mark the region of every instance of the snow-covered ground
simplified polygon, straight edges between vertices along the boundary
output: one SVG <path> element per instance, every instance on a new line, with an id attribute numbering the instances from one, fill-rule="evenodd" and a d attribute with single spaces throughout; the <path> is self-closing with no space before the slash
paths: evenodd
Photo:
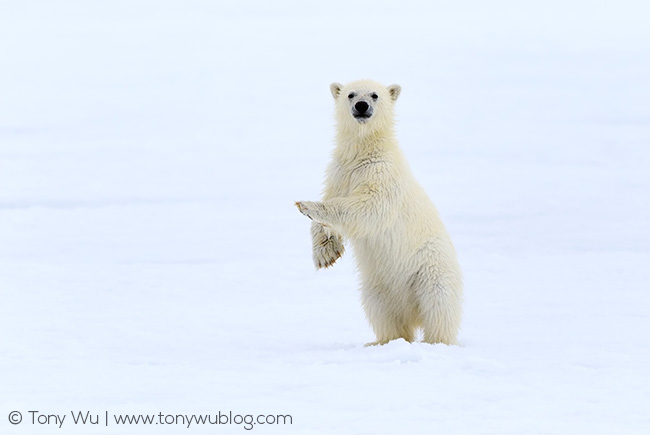
<path id="1" fill-rule="evenodd" d="M 650 3 L 643 1 L 448 2 L 328 1 L 6 1 L 0 6 L 0 433 L 26 434 L 247 433 L 246 425 L 116 425 L 113 418 L 121 414 L 291 414 L 293 425 L 252 425 L 254 433 L 339 434 L 650 434 Z M 397 105 L 399 139 L 416 175 L 434 200 L 455 242 L 466 279 L 465 317 L 458 347 L 397 341 L 381 347 L 363 348 L 374 337 L 360 307 L 353 258 L 349 252 L 331 270 L 315 272 L 311 263 L 309 223 L 292 205 L 295 200 L 317 200 L 333 141 L 333 107 L 328 84 L 370 78 L 404 87 Z M 71 410 L 98 414 L 101 425 L 92 428 L 72 422 Z M 38 423 L 41 415 L 68 414 L 61 427 Z M 22 424 L 9 423 L 12 410 L 22 413 Z"/>

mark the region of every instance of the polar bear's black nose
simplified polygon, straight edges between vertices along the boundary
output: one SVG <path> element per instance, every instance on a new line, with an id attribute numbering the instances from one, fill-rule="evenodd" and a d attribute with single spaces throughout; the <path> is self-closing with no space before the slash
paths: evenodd
<path id="1" fill-rule="evenodd" d="M 358 101 L 354 106 L 357 112 L 361 114 L 362 114 L 366 113 L 369 107 L 368 103 L 367 103 L 364 101 Z"/>

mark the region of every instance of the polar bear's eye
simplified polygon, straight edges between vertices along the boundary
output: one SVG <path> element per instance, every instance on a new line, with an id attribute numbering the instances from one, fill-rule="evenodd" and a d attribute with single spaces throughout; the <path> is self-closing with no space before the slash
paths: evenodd
<path id="1" fill-rule="evenodd" d="M 353 92 L 349 94 L 348 97 L 350 99 L 354 98 L 356 95 L 357 94 Z"/>
<path id="2" fill-rule="evenodd" d="M 371 97 L 373 100 L 377 100 L 378 99 L 378 95 L 376 93 L 372 93 Z"/>

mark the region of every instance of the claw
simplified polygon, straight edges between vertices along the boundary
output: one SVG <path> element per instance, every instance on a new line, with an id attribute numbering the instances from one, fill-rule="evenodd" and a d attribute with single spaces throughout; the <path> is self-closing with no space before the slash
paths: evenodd
<path id="1" fill-rule="evenodd" d="M 301 213 L 311 219 L 313 219 L 307 214 L 306 213 L 306 209 L 302 203 L 303 202 L 297 201 L 296 200 L 295 205 Z"/>

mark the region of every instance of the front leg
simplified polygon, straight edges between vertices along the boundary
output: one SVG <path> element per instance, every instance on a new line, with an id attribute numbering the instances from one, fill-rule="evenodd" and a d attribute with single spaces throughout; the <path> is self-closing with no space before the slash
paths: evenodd
<path id="1" fill-rule="evenodd" d="M 311 227 L 313 260 L 316 268 L 326 268 L 331 266 L 343 255 L 344 251 L 343 239 L 341 235 L 330 227 L 326 227 L 317 222 L 313 221 Z"/>
<path id="2" fill-rule="evenodd" d="M 322 221 L 324 216 L 323 209 L 324 207 L 322 202 L 299 201 L 295 203 L 295 204 L 301 213 L 311 219 L 317 222 L 322 224 L 327 225 L 327 223 Z"/>
<path id="3" fill-rule="evenodd" d="M 311 202 L 307 201 L 297 202 L 296 205 L 303 214 L 314 221 L 331 228 L 348 237 L 362 236 L 370 232 L 375 232 L 382 229 L 394 220 L 395 211 L 390 207 L 382 207 L 373 194 L 353 197 L 328 199 L 322 202 Z"/>

